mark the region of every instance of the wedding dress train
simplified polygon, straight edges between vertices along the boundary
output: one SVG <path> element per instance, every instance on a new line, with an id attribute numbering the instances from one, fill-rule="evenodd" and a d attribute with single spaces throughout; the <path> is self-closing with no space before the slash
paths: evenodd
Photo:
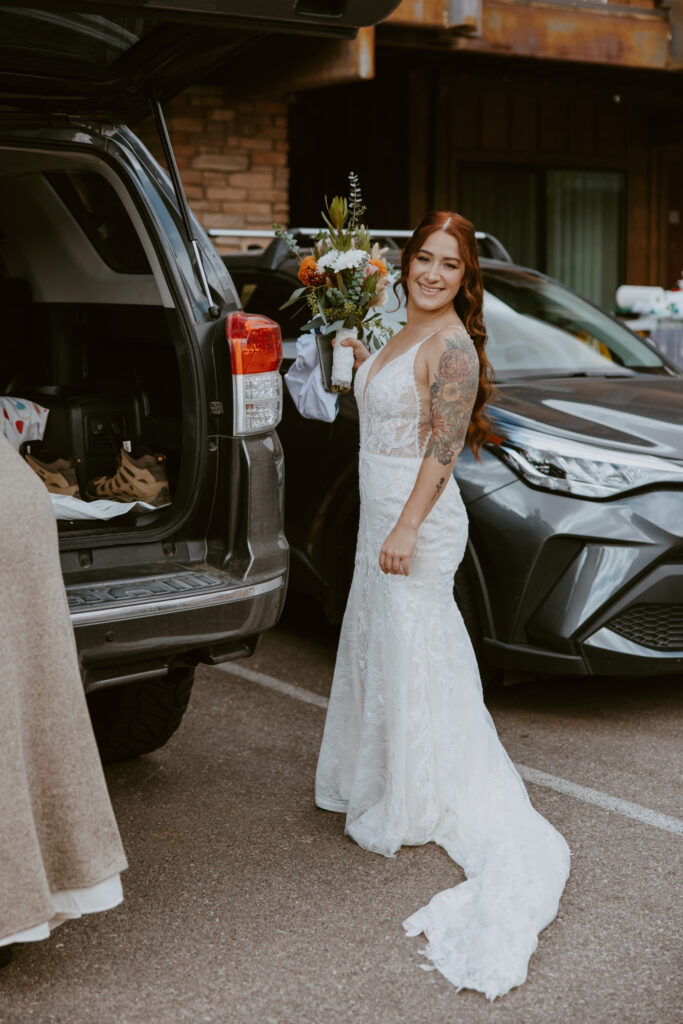
<path id="1" fill-rule="evenodd" d="M 378 565 L 379 551 L 413 488 L 429 431 L 413 373 L 419 344 L 388 362 L 369 378 L 375 355 L 360 365 L 355 382 L 361 429 L 360 468 L 361 513 L 354 576 L 342 627 L 328 712 L 316 776 L 316 804 L 323 809 L 346 812 L 346 831 L 362 848 L 391 857 L 401 846 L 437 842 L 465 872 L 467 880 L 440 893 L 403 923 L 409 936 L 424 933 L 429 941 L 424 953 L 455 986 L 476 989 L 492 999 L 523 983 L 539 932 L 554 919 L 569 870 L 569 849 L 563 837 L 532 807 L 523 782 L 501 744 L 484 702 L 475 656 L 461 616 L 453 599 L 453 577 L 465 551 L 468 518 L 453 477 L 420 529 L 408 577 L 383 574 Z"/>

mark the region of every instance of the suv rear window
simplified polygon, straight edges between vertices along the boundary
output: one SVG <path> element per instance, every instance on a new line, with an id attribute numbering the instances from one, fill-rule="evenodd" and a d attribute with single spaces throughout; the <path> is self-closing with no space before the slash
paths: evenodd
<path id="1" fill-rule="evenodd" d="M 119 197 L 110 183 L 99 174 L 92 172 L 49 172 L 44 175 L 71 213 L 103 261 L 115 272 L 123 274 L 151 274 L 151 269 L 138 235 Z"/>

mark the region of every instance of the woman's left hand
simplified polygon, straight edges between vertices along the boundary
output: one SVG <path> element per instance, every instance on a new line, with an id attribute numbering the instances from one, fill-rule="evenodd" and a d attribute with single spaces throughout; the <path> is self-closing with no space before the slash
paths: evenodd
<path id="1" fill-rule="evenodd" d="M 399 522 L 388 535 L 380 551 L 379 560 L 380 567 L 385 574 L 409 575 L 410 562 L 417 542 L 417 528 L 403 524 Z"/>

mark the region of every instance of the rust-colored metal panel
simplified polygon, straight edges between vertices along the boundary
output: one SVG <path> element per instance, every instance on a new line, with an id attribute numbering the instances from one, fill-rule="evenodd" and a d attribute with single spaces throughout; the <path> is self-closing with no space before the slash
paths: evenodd
<path id="1" fill-rule="evenodd" d="M 483 50 L 510 55 L 560 59 L 613 65 L 664 68 L 668 62 L 669 24 L 665 14 L 634 8 L 628 12 L 612 13 L 607 4 L 603 9 L 565 8 L 537 3 L 518 3 L 513 0 L 485 0 L 483 16 L 483 33 L 481 39 L 458 39 L 453 43 L 460 49 Z"/>
<path id="2" fill-rule="evenodd" d="M 443 0 L 404 0 L 397 9 L 386 19 L 386 23 L 391 23 L 430 28 L 446 28 L 444 20 L 445 8 Z"/>
<path id="3" fill-rule="evenodd" d="M 562 6 L 537 0 L 482 0 L 481 34 L 467 36 L 448 27 L 446 15 L 447 0 L 403 0 L 400 6 L 378 30 L 380 40 L 410 46 L 460 50 L 512 56 L 532 57 L 641 68 L 666 69 L 680 66 L 680 60 L 670 55 L 671 25 L 667 8 L 618 5 L 590 6 Z M 672 4 L 679 5 L 683 0 L 671 0 Z"/>
<path id="4" fill-rule="evenodd" d="M 386 21 L 399 25 L 416 26 L 431 29 L 454 30 L 469 34 L 480 32 L 483 0 L 404 0 Z"/>

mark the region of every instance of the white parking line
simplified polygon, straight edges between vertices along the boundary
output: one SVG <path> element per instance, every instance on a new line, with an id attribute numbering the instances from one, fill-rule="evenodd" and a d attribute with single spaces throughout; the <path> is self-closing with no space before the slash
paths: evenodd
<path id="1" fill-rule="evenodd" d="M 585 802 L 593 804 L 607 810 L 611 810 L 659 829 L 683 836 L 683 821 L 672 816 L 665 815 L 635 803 L 618 798 L 594 789 L 582 786 L 565 779 L 516 763 L 516 767 L 523 778 L 538 785 L 547 787 Z"/>
<path id="2" fill-rule="evenodd" d="M 582 786 L 565 779 L 516 763 L 516 768 L 525 780 L 636 820 L 655 828 L 679 835 L 683 835 L 683 821 L 672 816 L 665 815 L 638 804 L 618 798 L 594 789 Z M 215 667 L 225 672 L 297 700 L 322 708 L 327 708 L 329 702 L 327 698 L 276 678 L 235 663 L 229 662 Z"/>
<path id="3" fill-rule="evenodd" d="M 214 666 L 229 674 L 233 674 L 264 687 L 281 693 L 303 702 L 312 704 L 325 709 L 328 707 L 328 699 L 298 686 L 287 683 L 276 678 L 232 662 Z"/>

